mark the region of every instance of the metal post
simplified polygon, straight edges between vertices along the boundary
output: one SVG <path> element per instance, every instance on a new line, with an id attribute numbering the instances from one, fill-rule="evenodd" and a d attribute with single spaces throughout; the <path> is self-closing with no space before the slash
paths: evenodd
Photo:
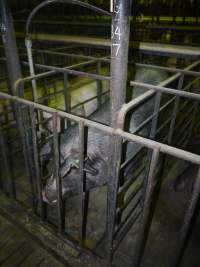
<path id="1" fill-rule="evenodd" d="M 130 19 L 129 19 L 131 7 L 131 0 L 115 0 L 113 7 L 112 22 L 111 49 L 111 71 L 110 90 L 111 112 L 111 126 L 117 129 L 118 125 L 117 119 L 118 117 L 118 112 L 125 101 L 126 93 L 127 76 L 128 60 L 129 40 L 130 28 Z M 109 180 L 108 187 L 107 210 L 107 223 L 108 245 L 108 264 L 111 265 L 113 256 L 113 238 L 115 226 L 115 218 L 116 204 L 119 180 L 119 174 L 121 162 L 122 138 L 116 136 L 111 138 L 110 139 L 110 161 Z"/>
<path id="2" fill-rule="evenodd" d="M 112 18 L 112 29 L 111 44 L 111 72 L 110 91 L 112 122 L 112 126 L 116 128 L 117 113 L 121 106 L 125 102 L 126 92 L 127 75 L 128 59 L 129 41 L 130 29 L 130 19 L 129 19 L 131 7 L 131 0 L 115 0 L 114 4 L 114 8 Z"/>
<path id="3" fill-rule="evenodd" d="M 7 68 L 9 84 L 9 93 L 15 95 L 16 93 L 14 87 L 14 85 L 15 81 L 16 81 L 22 77 L 20 64 L 19 57 L 17 49 L 15 34 L 15 33 L 12 16 L 10 10 L 9 5 L 9 1 L 5 0 L 0 0 L 0 7 L 1 27 L 2 38 L 3 42 L 5 51 Z"/>

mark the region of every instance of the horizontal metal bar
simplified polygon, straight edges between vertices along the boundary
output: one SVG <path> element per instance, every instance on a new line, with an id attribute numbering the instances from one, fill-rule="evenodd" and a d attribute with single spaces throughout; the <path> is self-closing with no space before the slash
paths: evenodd
<path id="1" fill-rule="evenodd" d="M 93 100 L 97 99 L 97 95 L 95 96 L 90 98 L 82 102 L 71 107 L 71 111 L 72 110 L 81 106 L 82 105 L 83 105 Z M 109 91 L 107 91 L 103 93 L 100 95 L 103 96 L 109 93 Z"/>
<path id="2" fill-rule="evenodd" d="M 140 67 L 153 69 L 162 70 L 174 73 L 180 73 L 186 75 L 198 77 L 200 77 L 200 72 L 188 70 L 181 69 L 175 68 L 166 67 L 162 66 L 159 66 L 147 64 L 136 63 L 136 66 Z"/>
<path id="3" fill-rule="evenodd" d="M 149 90 L 153 90 L 157 91 L 174 95 L 190 99 L 195 100 L 196 100 L 200 101 L 200 95 L 198 94 L 185 91 L 177 90 L 178 89 L 173 89 L 165 87 L 153 85 L 148 84 L 139 82 L 136 82 L 132 81 L 131 84 L 132 86 L 136 86 L 141 88 Z"/>
<path id="4" fill-rule="evenodd" d="M 46 50 L 44 50 L 32 49 L 33 52 L 42 53 L 52 55 L 57 55 L 69 57 L 75 58 L 86 59 L 94 60 L 94 62 L 96 61 L 107 62 L 105 63 L 110 63 L 110 59 L 108 59 L 105 57 L 99 57 L 89 56 L 78 54 L 74 54 L 62 52 L 57 52 Z"/>
<path id="5" fill-rule="evenodd" d="M 72 66 L 66 67 L 57 67 L 40 64 L 35 64 L 35 67 L 42 68 L 40 69 L 52 70 L 46 73 L 50 75 L 50 74 L 59 73 L 66 73 L 77 76 L 81 76 L 88 77 L 92 79 L 99 80 L 105 80 L 109 81 L 110 79 L 110 77 L 108 76 L 98 75 L 96 74 L 79 71 L 74 70 L 70 69 L 72 68 Z M 37 75 L 33 76 L 26 77 L 29 78 L 30 80 L 30 77 L 32 81 L 34 79 L 38 79 L 37 76 Z M 79 66 L 82 66 L 86 64 L 86 62 L 81 62 L 83 63 L 79 63 Z M 77 67 L 78 66 L 74 66 L 73 64 L 73 67 Z M 89 64 L 88 61 L 87 64 Z M 25 63 L 27 64 L 26 61 Z M 25 79 L 27 78 L 23 78 Z M 91 64 L 91 61 L 90 62 Z"/>
<path id="6" fill-rule="evenodd" d="M 111 127 L 80 117 L 61 111 L 56 110 L 56 109 L 45 106 L 19 97 L 10 95 L 2 92 L 0 92 L 0 98 L 8 99 L 8 100 L 24 104 L 28 106 L 33 105 L 34 107 L 46 112 L 48 112 L 52 114 L 55 112 L 61 117 L 69 119 L 74 121 L 77 122 L 83 121 L 85 125 L 85 126 L 95 128 L 103 131 L 109 135 L 114 136 L 119 136 L 131 142 L 136 142 L 141 145 L 151 149 L 159 149 L 161 153 L 165 153 L 178 158 L 181 159 L 191 162 L 195 164 L 200 164 L 200 156 L 192 153 L 163 144 L 149 139 L 125 132 L 123 130 L 119 129 L 114 129 Z"/>
<path id="7" fill-rule="evenodd" d="M 41 101 L 39 102 L 46 100 L 51 99 L 49 98 L 55 97 L 55 96 L 64 92 L 64 90 L 60 90 L 58 91 L 57 91 L 54 93 L 49 94 L 45 96 L 41 97 L 38 98 L 38 102 Z"/>

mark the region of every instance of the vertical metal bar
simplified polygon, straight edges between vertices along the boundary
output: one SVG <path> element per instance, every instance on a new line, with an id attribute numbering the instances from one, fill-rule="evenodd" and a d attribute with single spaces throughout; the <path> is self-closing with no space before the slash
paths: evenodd
<path id="1" fill-rule="evenodd" d="M 176 253 L 174 253 L 174 257 L 172 261 L 172 266 L 179 266 L 181 260 L 186 246 L 188 234 L 192 221 L 196 208 L 199 199 L 200 191 L 200 166 L 198 170 L 198 171 L 193 188 L 192 196 L 191 197 L 187 211 L 185 215 L 184 221 L 182 227 L 180 231 L 180 235 L 178 244 L 178 248 Z"/>
<path id="2" fill-rule="evenodd" d="M 112 116 L 111 125 L 115 128 L 117 125 L 117 113 L 121 107 L 121 105 L 125 102 L 126 92 L 127 75 L 128 61 L 129 39 L 130 31 L 130 21 L 129 16 L 130 18 L 131 4 L 132 0 L 114 0 L 114 8 L 112 16 L 112 27 L 111 32 L 112 30 L 111 43 L 111 74 L 110 89 L 111 111 Z"/>
<path id="3" fill-rule="evenodd" d="M 56 180 L 57 196 L 57 200 L 58 218 L 58 225 L 59 233 L 63 233 L 65 226 L 65 215 L 63 202 L 62 197 L 62 183 L 60 175 L 59 166 L 60 168 L 60 159 L 59 146 L 57 125 L 58 117 L 56 112 L 54 112 L 52 117 L 53 123 L 53 139 L 54 157 L 54 177 Z"/>
<path id="4" fill-rule="evenodd" d="M 140 266 L 141 259 L 146 241 L 146 240 L 151 222 L 150 221 L 150 214 L 153 202 L 153 198 L 155 189 L 157 183 L 155 175 L 156 169 L 158 165 L 159 155 L 159 150 L 154 148 L 151 160 L 150 168 L 148 177 L 147 182 L 147 184 L 145 196 L 141 218 L 139 225 L 139 228 L 137 233 L 137 237 L 134 255 L 133 262 L 133 266 L 135 267 Z"/>
<path id="5" fill-rule="evenodd" d="M 10 93 L 14 95 L 16 95 L 14 84 L 16 81 L 22 77 L 20 64 L 19 57 L 17 49 L 15 34 L 12 15 L 11 14 L 9 6 L 9 1 L 5 0 L 0 0 L 0 10 L 1 24 L 2 22 L 1 28 L 2 38 L 4 46 L 6 58 L 7 71 L 9 79 L 9 85 Z"/>
<path id="6" fill-rule="evenodd" d="M 2 161 L 4 162 L 4 166 L 7 180 L 6 178 L 6 181 L 4 178 L 2 182 L 3 188 L 6 192 L 7 193 L 9 193 L 11 197 L 16 198 L 16 191 L 14 178 L 12 170 L 9 162 L 9 158 L 8 151 L 6 145 L 6 141 L 3 134 L 2 130 L 0 128 L 0 143 L 1 153 Z M 2 175 L 2 179 L 3 178 L 6 176 Z M 5 185 L 4 181 L 8 182 Z"/>
<path id="7" fill-rule="evenodd" d="M 110 0 L 110 12 L 112 13 L 113 12 L 113 8 L 114 4 L 113 1 L 115 0 Z"/>
<path id="8" fill-rule="evenodd" d="M 46 205 L 43 201 L 42 194 L 42 188 L 41 175 L 39 163 L 39 157 L 37 139 L 37 135 L 35 127 L 36 127 L 35 113 L 33 105 L 29 107 L 31 123 L 32 135 L 33 146 L 34 162 L 36 179 L 37 189 L 37 197 L 38 195 L 40 213 L 42 220 L 45 220 L 46 218 Z"/>
<path id="9" fill-rule="evenodd" d="M 87 142 L 88 130 L 84 125 L 84 124 L 81 120 L 79 123 L 79 149 L 80 147 L 79 154 L 79 171 L 80 175 L 79 184 L 80 207 L 80 243 L 81 247 L 83 247 L 85 242 L 86 236 L 86 228 L 87 220 L 88 204 L 89 192 L 87 192 L 86 183 L 86 174 L 84 170 L 84 162 L 87 155 Z"/>
<path id="10" fill-rule="evenodd" d="M 108 186 L 107 207 L 107 226 L 108 246 L 108 264 L 112 265 L 113 255 L 113 238 L 115 229 L 116 221 L 116 214 L 117 196 L 119 184 L 120 173 L 122 150 L 123 139 L 122 138 L 118 136 L 114 136 L 113 139 L 113 145 L 114 145 L 112 153 L 112 159 L 111 166 L 109 174 Z"/>
<path id="11" fill-rule="evenodd" d="M 128 62 L 129 39 L 130 31 L 130 16 L 132 0 L 115 0 L 113 4 L 112 22 L 111 35 L 111 71 L 110 90 L 111 112 L 111 125 L 114 129 L 118 127 L 118 112 L 125 101 L 126 95 L 127 74 Z M 107 197 L 107 225 L 108 247 L 108 264 L 111 265 L 113 257 L 113 238 L 115 227 L 115 223 L 116 205 L 118 188 L 120 171 L 122 148 L 122 138 L 115 136 L 110 138 L 110 148 L 109 159 L 110 163 L 109 170 L 109 179 Z"/>
<path id="12" fill-rule="evenodd" d="M 174 106 L 172 113 L 172 114 L 169 132 L 168 135 L 168 144 L 171 144 L 172 142 L 173 136 L 176 120 L 177 115 L 180 102 L 180 97 L 178 96 L 176 96 Z M 180 79 L 179 77 L 178 88 L 176 89 L 181 90 L 182 90 L 184 79 L 184 75 L 181 75 Z"/>
<path id="13" fill-rule="evenodd" d="M 33 62 L 32 49 L 32 42 L 30 38 L 31 37 L 26 37 L 25 42 L 25 43 L 27 50 L 28 61 L 29 65 L 30 75 L 33 76 L 35 75 L 35 71 Z M 30 82 L 32 83 L 33 92 L 33 96 L 34 102 L 38 102 L 38 98 L 37 89 L 36 81 L 34 79 Z"/>
<path id="14" fill-rule="evenodd" d="M 102 81 L 100 80 L 95 81 L 97 82 L 97 108 L 99 109 L 101 107 L 102 101 Z M 101 62 L 99 61 L 97 61 L 97 74 L 100 74 L 101 72 Z"/>
<path id="15" fill-rule="evenodd" d="M 32 197 L 32 205 L 35 212 L 36 206 L 36 195 L 35 188 L 36 190 L 34 175 L 34 169 L 32 157 L 33 156 L 32 149 L 30 143 L 31 138 L 30 133 L 29 117 L 30 115 L 28 111 L 28 106 L 23 106 L 23 109 L 22 106 L 20 112 L 20 116 L 22 120 L 22 135 L 23 141 L 21 142 L 24 142 L 25 152 L 24 157 L 25 155 L 25 161 L 27 161 L 28 175 L 29 180 L 30 184 L 31 191 Z M 19 111 L 18 114 L 19 116 Z"/>
<path id="16" fill-rule="evenodd" d="M 66 112 L 70 112 L 71 106 L 70 101 L 71 103 L 70 96 L 68 82 L 68 74 L 66 73 L 62 74 L 64 75 L 63 78 L 63 83 L 64 89 L 63 87 L 64 96 L 65 106 L 65 110 Z M 71 125 L 71 121 L 67 119 L 66 122 L 67 127 L 70 127 Z"/>

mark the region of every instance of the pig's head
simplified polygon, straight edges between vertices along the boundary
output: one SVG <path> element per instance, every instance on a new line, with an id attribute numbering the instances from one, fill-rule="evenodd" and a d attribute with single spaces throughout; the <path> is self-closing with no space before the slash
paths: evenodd
<path id="1" fill-rule="evenodd" d="M 79 183 L 80 179 L 79 160 L 79 153 L 74 151 L 67 158 L 61 157 L 60 172 L 60 176 L 62 183 L 62 199 L 64 200 L 79 194 Z M 84 162 L 84 169 L 86 177 L 86 189 L 89 190 L 95 187 L 104 185 L 106 183 L 108 167 L 106 161 L 102 157 L 98 156 L 94 156 L 88 155 Z M 53 173 L 49 179 L 48 179 L 46 184 L 43 190 L 43 200 L 50 204 L 57 204 L 57 192 L 56 179 Z"/>

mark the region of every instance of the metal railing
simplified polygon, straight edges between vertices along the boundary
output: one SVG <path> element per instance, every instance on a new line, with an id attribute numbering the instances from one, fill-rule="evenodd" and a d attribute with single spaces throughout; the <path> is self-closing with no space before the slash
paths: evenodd
<path id="1" fill-rule="evenodd" d="M 170 156 L 199 165 L 200 165 L 200 156 L 171 146 L 174 140 L 174 132 L 178 115 L 185 107 L 191 118 L 190 125 L 190 129 L 185 139 L 188 143 L 191 135 L 197 110 L 197 104 L 200 99 L 199 95 L 189 91 L 190 87 L 187 83 L 183 88 L 183 81 L 188 76 L 192 76 L 194 81 L 190 82 L 191 87 L 196 79 L 199 78 L 199 74 L 196 70 L 199 66 L 199 60 L 184 70 L 180 70 L 165 68 L 169 71 L 176 74 L 157 86 L 149 85 L 131 81 L 131 85 L 147 89 L 147 92 L 135 99 L 123 105 L 118 114 L 117 125 L 116 129 L 108 126 L 36 103 L 24 99 L 16 96 L 11 96 L 4 93 L 0 93 L 0 98 L 13 102 L 20 116 L 18 121 L 25 159 L 26 170 L 31 184 L 33 196 L 33 206 L 35 211 L 38 212 L 43 220 L 46 218 L 46 205 L 43 200 L 42 191 L 41 169 L 40 165 L 38 145 L 39 140 L 37 130 L 35 126 L 37 123 L 35 111 L 40 111 L 48 113 L 52 115 L 53 125 L 53 132 L 51 136 L 54 146 L 54 171 L 56 178 L 58 202 L 57 209 L 58 209 L 57 226 L 60 233 L 65 234 L 65 215 L 64 202 L 62 198 L 62 185 L 59 174 L 59 134 L 57 130 L 57 123 L 58 119 L 70 120 L 79 125 L 79 141 L 80 145 L 79 162 L 79 167 L 80 175 L 79 180 L 80 198 L 80 247 L 84 246 L 84 241 L 86 237 L 85 226 L 87 218 L 85 209 L 87 205 L 86 201 L 84 164 L 87 148 L 87 132 L 92 128 L 98 129 L 108 135 L 115 140 L 115 153 L 112 164 L 114 165 L 112 176 L 115 179 L 108 179 L 108 205 L 107 220 L 108 247 L 109 261 L 112 261 L 114 253 L 131 228 L 136 222 L 140 221 L 137 244 L 137 253 L 135 253 L 135 264 L 140 264 L 142 248 L 145 246 L 145 233 L 150 223 L 149 214 L 155 187 L 158 181 L 156 179 L 159 170 L 165 167 L 163 156 L 164 153 L 169 159 Z M 155 97 L 154 113 L 140 124 L 133 133 L 128 132 L 124 130 L 125 121 L 128 113 L 135 110 L 153 98 Z M 174 258 L 174 265 L 180 258 L 197 201 L 197 197 L 200 192 L 199 172 L 198 172 L 191 200 L 185 216 L 185 220 L 182 226 L 178 251 Z M 71 72 L 75 75 L 91 75 L 67 69 L 61 69 L 54 67 L 48 67 L 50 71 L 30 77 L 25 78 L 17 81 L 15 87 L 16 91 L 20 92 L 20 89 L 24 83 L 31 82 L 32 79 L 38 80 L 42 78 L 46 78 L 52 75 L 52 71 L 67 73 Z M 12 175 L 10 172 L 8 157 L 8 152 L 5 145 L 2 129 L 1 132 L 1 139 L 2 159 L 6 167 L 8 174 L 8 180 L 12 186 L 8 185 L 5 187 L 10 189 L 14 197 L 15 188 Z M 157 140 L 156 134 L 167 124 L 170 126 L 164 140 L 155 141 L 136 135 L 148 124 L 152 125 L 149 138 Z M 133 142 L 139 145 L 141 149 L 133 158 L 126 158 L 122 161 L 123 147 L 127 142 Z M 124 183 L 121 175 L 124 168 L 130 164 L 131 162 L 135 167 L 132 178 L 129 181 Z M 158 117 L 165 108 L 173 104 L 173 112 L 167 121 L 163 121 L 161 125 L 158 124 Z M 193 116 L 187 108 L 187 103 L 180 104 L 183 98 L 194 103 Z M 96 75 L 92 76 L 95 79 L 104 79 L 109 81 L 110 78 Z M 162 95 L 167 95 L 172 96 L 166 101 L 162 102 Z M 179 88 L 173 89 L 168 87 L 176 82 Z M 135 187 L 133 184 L 137 179 L 139 182 Z M 148 66 L 151 68 L 160 68 L 156 66 Z M 35 186 L 33 177 L 36 177 Z M 124 200 L 119 204 L 119 199 Z M 38 207 L 36 204 L 38 200 Z M 127 198 L 128 189 L 129 193 Z"/>

